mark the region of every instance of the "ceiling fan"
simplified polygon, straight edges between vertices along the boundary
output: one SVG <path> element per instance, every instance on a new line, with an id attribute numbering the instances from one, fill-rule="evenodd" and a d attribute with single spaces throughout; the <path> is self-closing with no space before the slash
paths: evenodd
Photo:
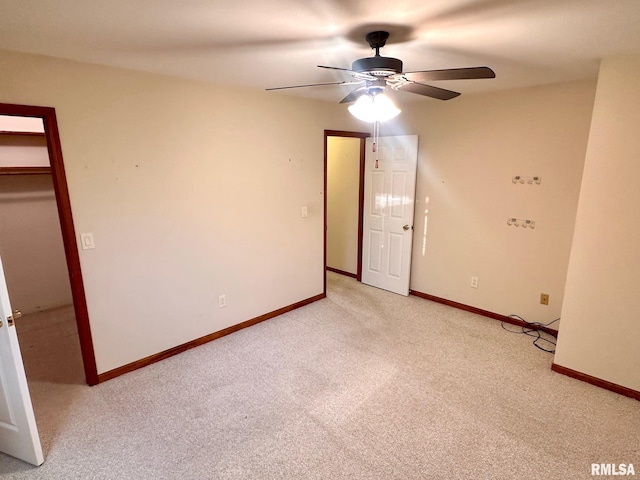
<path id="1" fill-rule="evenodd" d="M 393 90 L 402 91 L 421 95 L 441 100 L 447 100 L 457 97 L 461 93 L 429 85 L 423 82 L 447 80 L 495 78 L 495 73 L 489 66 L 406 72 L 402 72 L 403 64 L 400 59 L 380 56 L 380 48 L 385 46 L 389 33 L 385 31 L 375 31 L 366 35 L 366 40 L 375 52 L 375 56 L 358 59 L 352 65 L 352 69 L 319 65 L 320 68 L 343 71 L 351 75 L 354 79 L 337 82 L 320 83 L 270 88 L 265 90 L 275 90 L 332 85 L 360 85 L 343 98 L 340 103 L 349 103 L 355 101 L 364 94 L 374 96 L 383 92 L 388 87 Z"/>

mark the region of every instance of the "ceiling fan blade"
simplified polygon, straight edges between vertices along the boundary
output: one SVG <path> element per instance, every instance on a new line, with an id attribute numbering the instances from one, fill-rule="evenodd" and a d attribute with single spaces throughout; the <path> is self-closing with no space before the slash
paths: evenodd
<path id="1" fill-rule="evenodd" d="M 317 67 L 326 69 L 342 71 L 346 72 L 358 78 L 370 80 L 376 80 L 376 77 L 372 75 L 363 72 L 359 72 L 345 68 L 328 66 L 321 65 L 317 65 Z"/>
<path id="2" fill-rule="evenodd" d="M 460 95 L 460 93 L 440 88 L 422 84 L 414 82 L 410 82 L 399 87 L 399 90 L 417 94 L 434 98 L 442 100 L 448 100 L 456 97 Z"/>
<path id="3" fill-rule="evenodd" d="M 345 71 L 351 73 L 355 73 L 355 72 L 349 69 L 339 67 L 327 66 L 321 65 L 317 65 L 318 68 L 322 68 L 336 70 Z"/>
<path id="4" fill-rule="evenodd" d="M 352 91 L 344 98 L 340 101 L 341 105 L 343 103 L 349 103 L 355 101 L 366 91 L 366 87 L 361 87 Z"/>
<path id="5" fill-rule="evenodd" d="M 350 85 L 362 83 L 359 81 L 343 81 L 341 82 L 333 82 L 321 83 L 309 84 L 289 86 L 278 87 L 266 88 L 267 91 L 279 90 L 288 89 L 308 87 L 322 86 L 343 85 Z"/>
<path id="6" fill-rule="evenodd" d="M 422 82 L 442 80 L 476 79 L 491 78 L 495 78 L 495 73 L 490 67 L 472 67 L 468 68 L 461 68 L 437 70 L 406 72 L 402 74 L 409 80 L 416 82 Z"/>

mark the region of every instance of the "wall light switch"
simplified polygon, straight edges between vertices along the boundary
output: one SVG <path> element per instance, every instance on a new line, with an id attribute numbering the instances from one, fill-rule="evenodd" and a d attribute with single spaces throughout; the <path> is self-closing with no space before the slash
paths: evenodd
<path id="1" fill-rule="evenodd" d="M 95 247 L 93 235 L 92 233 L 81 233 L 80 238 L 81 236 L 81 247 L 83 250 L 94 249 Z"/>
<path id="2" fill-rule="evenodd" d="M 302 218 L 307 218 L 308 216 L 308 207 L 304 206 L 301 209 L 301 214 Z"/>

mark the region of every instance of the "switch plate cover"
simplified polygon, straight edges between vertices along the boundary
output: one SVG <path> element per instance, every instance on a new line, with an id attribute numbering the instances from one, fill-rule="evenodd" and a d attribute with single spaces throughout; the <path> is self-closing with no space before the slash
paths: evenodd
<path id="1" fill-rule="evenodd" d="M 81 236 L 81 247 L 83 250 L 94 249 L 95 247 L 93 235 L 92 233 L 81 233 L 80 238 Z"/>

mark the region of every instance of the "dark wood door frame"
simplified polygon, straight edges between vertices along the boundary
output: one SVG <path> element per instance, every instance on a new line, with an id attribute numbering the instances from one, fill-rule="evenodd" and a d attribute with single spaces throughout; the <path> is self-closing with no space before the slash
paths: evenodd
<path id="1" fill-rule="evenodd" d="M 355 132 L 334 130 L 325 130 L 324 133 L 324 233 L 324 267 L 323 272 L 324 292 L 326 296 L 327 245 L 327 216 L 328 194 L 328 137 L 360 138 L 360 160 L 359 183 L 358 227 L 357 266 L 356 280 L 361 281 L 362 275 L 362 253 L 363 221 L 364 193 L 365 152 L 366 148 L 366 138 L 370 137 L 370 133 Z"/>
<path id="2" fill-rule="evenodd" d="M 48 107 L 5 104 L 0 103 L 0 115 L 43 118 L 52 177 L 66 258 L 77 326 L 78 331 L 87 385 L 95 385 L 99 383 L 97 369 L 84 288 L 69 195 L 55 110 L 54 108 Z"/>

